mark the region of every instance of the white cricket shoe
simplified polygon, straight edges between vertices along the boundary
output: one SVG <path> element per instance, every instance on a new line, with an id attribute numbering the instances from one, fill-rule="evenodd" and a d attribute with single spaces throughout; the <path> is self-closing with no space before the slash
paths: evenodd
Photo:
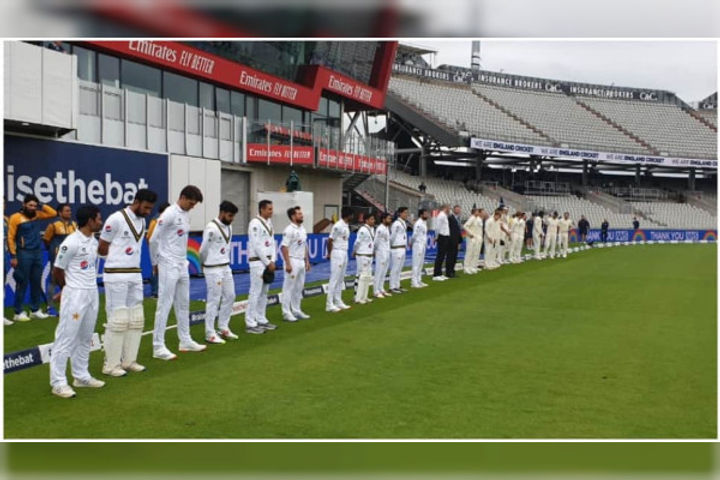
<path id="1" fill-rule="evenodd" d="M 296 317 L 300 319 L 308 319 L 312 318 L 307 314 L 301 311 L 296 311 L 292 313 L 296 316 L 294 317 Z"/>
<path id="2" fill-rule="evenodd" d="M 352 308 L 346 304 L 341 302 L 337 307 L 343 310 L 346 310 Z"/>
<path id="3" fill-rule="evenodd" d="M 199 352 L 204 351 L 207 347 L 206 345 L 202 345 L 198 343 L 193 340 L 189 342 L 185 343 L 179 343 L 179 352 Z"/>
<path id="4" fill-rule="evenodd" d="M 390 292 L 382 290 L 384 291 L 380 292 L 386 297 L 390 297 L 393 295 Z"/>
<path id="5" fill-rule="evenodd" d="M 283 315 L 283 320 L 287 322 L 296 322 L 299 320 L 293 315 Z"/>
<path id="6" fill-rule="evenodd" d="M 225 329 L 220 331 L 220 335 L 226 339 L 233 340 L 237 340 L 239 337 L 229 329 Z"/>
<path id="7" fill-rule="evenodd" d="M 224 339 L 217 335 L 213 335 L 210 337 L 206 337 L 206 343 L 213 344 L 218 344 L 218 345 L 226 343 Z"/>
<path id="8" fill-rule="evenodd" d="M 4 318 L 4 326 L 14 325 L 13 324 L 14 322 L 6 318 Z"/>
<path id="9" fill-rule="evenodd" d="M 14 315 L 13 320 L 15 322 L 27 322 L 31 320 L 30 318 L 25 311 L 22 312 Z"/>
<path id="10" fill-rule="evenodd" d="M 122 369 L 126 370 L 126 371 L 138 373 L 146 370 L 146 367 L 136 362 L 132 362 L 132 363 L 126 365 L 124 364 L 122 365 Z"/>
<path id="11" fill-rule="evenodd" d="M 118 367 L 113 368 L 111 369 L 104 367 L 103 366 L 102 372 L 105 376 L 106 375 L 114 377 L 121 377 L 126 375 L 127 371 L 122 368 Z"/>
<path id="12" fill-rule="evenodd" d="M 379 293 L 374 294 L 374 297 L 379 299 L 384 298 L 385 298 L 385 295 L 381 292 L 377 292 Z"/>
<path id="13" fill-rule="evenodd" d="M 74 379 L 73 384 L 74 387 L 83 388 L 100 388 L 104 386 L 105 382 L 95 378 L 90 377 L 87 379 Z"/>
<path id="14" fill-rule="evenodd" d="M 30 317 L 32 319 L 46 319 L 50 317 L 50 315 L 46 314 L 46 313 L 39 309 L 38 310 L 31 312 Z"/>
<path id="15" fill-rule="evenodd" d="M 435 281 L 445 281 L 446 279 L 446 277 L 440 276 L 439 276 L 432 277 L 432 280 Z"/>
<path id="16" fill-rule="evenodd" d="M 336 313 L 341 311 L 341 309 L 336 306 L 332 305 L 333 306 L 327 306 L 326 308 L 326 312 L 332 313 Z"/>
<path id="17" fill-rule="evenodd" d="M 69 385 L 65 384 L 60 386 L 54 387 L 52 389 L 52 394 L 62 398 L 70 398 L 75 397 L 76 393 Z"/>
<path id="18" fill-rule="evenodd" d="M 173 360 L 178 357 L 168 349 L 165 347 L 154 350 L 153 354 L 153 358 L 169 361 L 169 360 Z"/>
<path id="19" fill-rule="evenodd" d="M 429 285 L 423 282 L 421 282 L 420 285 L 421 288 L 424 288 L 429 286 Z"/>

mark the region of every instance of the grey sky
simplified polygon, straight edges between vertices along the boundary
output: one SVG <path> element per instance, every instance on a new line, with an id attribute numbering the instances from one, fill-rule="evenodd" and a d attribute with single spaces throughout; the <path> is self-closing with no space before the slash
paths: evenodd
<path id="1" fill-rule="evenodd" d="M 650 41 L 585 41 L 509 40 L 481 40 L 482 69 L 562 80 L 670 90 L 687 102 L 698 101 L 717 90 L 717 44 L 715 40 L 691 41 L 670 40 Z M 419 39 L 400 43 L 429 47 L 438 51 L 435 64 L 451 64 L 470 67 L 471 42 L 463 40 L 431 40 Z"/>

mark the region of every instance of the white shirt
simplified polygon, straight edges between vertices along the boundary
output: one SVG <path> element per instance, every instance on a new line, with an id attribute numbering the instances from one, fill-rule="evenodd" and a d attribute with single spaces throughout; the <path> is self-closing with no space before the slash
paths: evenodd
<path id="1" fill-rule="evenodd" d="M 388 254 L 390 249 L 390 234 L 388 229 L 386 225 L 381 224 L 376 228 L 374 244 L 376 254 L 380 252 L 381 253 Z"/>
<path id="2" fill-rule="evenodd" d="M 339 251 L 343 251 L 347 253 L 349 242 L 349 237 L 350 233 L 348 225 L 340 218 L 333 226 L 330 233 L 329 238 L 333 240 L 332 252 Z"/>
<path id="3" fill-rule="evenodd" d="M 407 233 L 405 221 L 399 218 L 391 225 L 390 236 L 390 244 L 391 248 L 401 247 L 406 248 L 407 244 Z"/>
<path id="4" fill-rule="evenodd" d="M 558 219 L 556 218 L 548 217 L 547 220 L 547 236 L 552 237 L 556 236 L 557 235 L 558 225 Z"/>
<path id="5" fill-rule="evenodd" d="M 559 233 L 562 234 L 566 234 L 570 231 L 569 230 L 573 223 L 571 219 L 566 219 L 562 218 L 558 220 L 558 225 Z"/>
<path id="6" fill-rule="evenodd" d="M 87 290 L 92 290 L 97 289 L 96 271 L 97 251 L 98 243 L 94 236 L 85 236 L 79 229 L 68 236 L 60 245 L 57 256 L 55 260 L 54 267 L 64 270 L 66 286 L 72 289 Z"/>
<path id="7" fill-rule="evenodd" d="M 494 217 L 489 217 L 485 223 L 485 235 L 486 239 L 492 242 L 500 240 L 502 231 L 500 227 L 501 219 L 495 220 Z"/>
<path id="8" fill-rule="evenodd" d="M 447 215 L 442 209 L 438 214 L 435 220 L 436 231 L 438 236 L 449 236 L 450 234 L 449 223 Z"/>
<path id="9" fill-rule="evenodd" d="M 140 269 L 142 247 L 145 230 L 145 222 L 144 218 L 136 216 L 129 207 L 111 214 L 107 219 L 100 234 L 100 239 L 110 244 L 107 257 L 104 264 L 104 269 Z"/>
<path id="10" fill-rule="evenodd" d="M 226 266 L 230 264 L 230 244 L 232 237 L 232 226 L 223 224 L 219 219 L 214 219 L 207 224 L 203 232 L 202 243 L 199 252 L 200 258 L 204 268 L 208 268 Z"/>
<path id="11" fill-rule="evenodd" d="M 307 234 L 303 225 L 297 225 L 291 222 L 285 229 L 283 233 L 283 237 L 281 245 L 288 249 L 288 254 L 290 258 L 303 260 L 306 258 L 307 244 Z"/>
<path id="12" fill-rule="evenodd" d="M 356 254 L 365 255 L 373 255 L 374 249 L 374 237 L 375 235 L 373 229 L 367 225 L 362 225 L 358 230 L 356 240 L 353 249 Z"/>
<path id="13" fill-rule="evenodd" d="M 512 234 L 517 237 L 521 237 L 524 236 L 526 225 L 526 223 L 524 219 L 516 217 L 512 221 L 511 230 L 512 228 Z"/>
<path id="14" fill-rule="evenodd" d="M 150 246 L 151 261 L 154 266 L 160 263 L 176 265 L 187 265 L 187 246 L 190 227 L 190 216 L 189 211 L 182 210 L 177 203 L 168 207 L 160 216 L 149 242 Z"/>
<path id="15" fill-rule="evenodd" d="M 543 235 L 543 231 L 542 227 L 543 225 L 543 221 L 542 217 L 538 216 L 536 216 L 533 221 L 533 233 L 539 235 Z"/>
<path id="16" fill-rule="evenodd" d="M 415 223 L 413 229 L 412 241 L 413 249 L 424 247 L 427 243 L 427 222 L 421 218 L 418 218 Z"/>
<path id="17" fill-rule="evenodd" d="M 478 242 L 482 242 L 483 238 L 483 226 L 482 219 L 472 214 L 465 223 L 463 227 L 467 232 L 473 236 L 471 240 Z"/>
<path id="18" fill-rule="evenodd" d="M 276 252 L 273 227 L 270 219 L 266 220 L 258 216 L 251 220 L 248 227 L 248 255 L 250 259 L 256 258 L 266 266 L 270 263 L 276 261 Z"/>

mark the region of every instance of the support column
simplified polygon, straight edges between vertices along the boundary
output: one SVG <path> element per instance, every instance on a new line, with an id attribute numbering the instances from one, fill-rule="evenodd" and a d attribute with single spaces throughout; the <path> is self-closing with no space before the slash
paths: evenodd
<path id="1" fill-rule="evenodd" d="M 426 149 L 427 148 L 423 147 L 420 153 L 418 163 L 418 173 L 421 178 L 427 178 L 427 162 Z"/>
<path id="2" fill-rule="evenodd" d="M 635 168 L 635 185 L 636 187 L 640 187 L 641 183 L 641 168 L 640 164 L 637 164 Z"/>
<path id="3" fill-rule="evenodd" d="M 695 168 L 691 168 L 689 173 L 688 180 L 688 190 L 693 191 L 695 190 L 695 186 L 696 172 Z"/>
<path id="4" fill-rule="evenodd" d="M 585 188 L 588 184 L 588 162 L 587 160 L 583 160 L 582 177 L 582 184 Z"/>
<path id="5" fill-rule="evenodd" d="M 485 152 L 481 151 L 478 155 L 476 159 L 475 170 L 475 180 L 479 183 L 482 179 L 482 170 L 486 156 Z"/>

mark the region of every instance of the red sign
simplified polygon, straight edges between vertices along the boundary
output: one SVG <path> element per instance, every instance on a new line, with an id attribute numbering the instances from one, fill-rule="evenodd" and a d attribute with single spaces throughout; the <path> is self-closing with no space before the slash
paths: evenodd
<path id="1" fill-rule="evenodd" d="M 86 43 L 110 52 L 143 61 L 226 85 L 234 89 L 246 91 L 284 103 L 313 111 L 317 111 L 322 91 L 327 90 L 376 109 L 384 109 L 385 91 L 374 88 L 322 66 L 308 66 L 304 77 L 305 85 L 288 81 L 262 72 L 229 60 L 177 42 L 146 40 L 134 40 L 130 41 L 90 41 Z"/>
<path id="2" fill-rule="evenodd" d="M 335 150 L 320 148 L 318 151 L 318 166 L 324 168 L 351 171 L 360 173 L 377 174 L 385 175 L 386 170 L 386 159 L 370 157 L 343 152 L 339 152 Z"/>
<path id="3" fill-rule="evenodd" d="M 255 163 L 286 164 L 291 164 L 291 147 L 288 145 L 271 145 L 268 151 L 267 144 L 249 143 L 247 146 L 247 161 Z M 292 165 L 314 165 L 314 151 L 313 147 L 307 146 L 293 146 L 292 151 Z"/>

